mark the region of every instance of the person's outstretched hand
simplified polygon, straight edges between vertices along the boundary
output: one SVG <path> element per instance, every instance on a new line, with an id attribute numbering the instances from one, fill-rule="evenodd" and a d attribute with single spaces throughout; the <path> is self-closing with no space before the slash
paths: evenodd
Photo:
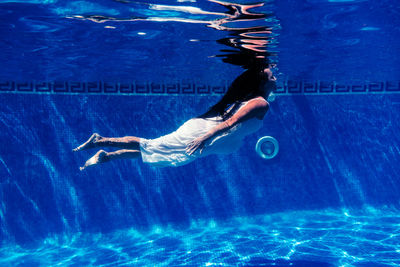
<path id="1" fill-rule="evenodd" d="M 198 137 L 189 143 L 186 148 L 186 152 L 188 155 L 192 155 L 193 153 L 199 149 L 200 149 L 200 154 L 201 154 L 204 148 L 205 142 L 206 140 L 202 137 Z"/>

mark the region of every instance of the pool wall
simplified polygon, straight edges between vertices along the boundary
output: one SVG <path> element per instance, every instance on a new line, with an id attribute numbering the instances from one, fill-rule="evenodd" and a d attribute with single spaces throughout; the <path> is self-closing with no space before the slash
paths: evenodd
<path id="1" fill-rule="evenodd" d="M 0 94 L 0 137 L 3 141 L 0 147 L 0 241 L 25 245 L 59 233 L 67 235 L 79 232 L 109 232 L 120 229 L 131 228 L 145 231 L 155 226 L 188 227 L 197 220 L 223 220 L 238 216 L 247 216 L 294 210 L 317 210 L 326 208 L 363 209 L 369 206 L 398 208 L 400 188 L 399 146 L 400 94 L 318 95 L 281 95 L 273 102 L 261 130 L 247 137 L 238 152 L 228 156 L 210 156 L 178 168 L 153 168 L 137 160 L 122 160 L 108 163 L 79 172 L 79 168 L 95 151 L 73 153 L 72 149 L 88 138 L 93 131 L 105 136 L 135 135 L 140 137 L 153 138 L 173 131 L 186 120 L 197 115 L 217 100 L 219 96 L 94 95 L 16 94 Z M 258 139 L 266 135 L 274 136 L 279 142 L 280 152 L 273 160 L 264 160 L 255 153 L 254 147 Z"/>

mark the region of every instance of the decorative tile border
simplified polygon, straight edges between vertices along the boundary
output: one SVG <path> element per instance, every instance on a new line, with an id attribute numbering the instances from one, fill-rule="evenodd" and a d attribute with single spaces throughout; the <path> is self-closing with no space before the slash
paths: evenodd
<path id="1" fill-rule="evenodd" d="M 385 93 L 400 93 L 400 81 L 390 81 L 368 82 L 360 82 L 344 83 L 321 81 L 295 81 L 289 80 L 278 85 L 277 94 L 362 94 Z"/>
<path id="2" fill-rule="evenodd" d="M 63 81 L 43 82 L 29 82 L 5 81 L 0 83 L 0 93 L 18 93 L 53 94 L 91 94 L 144 95 L 216 95 L 223 94 L 227 91 L 229 84 L 219 85 L 214 85 L 186 82 L 166 83 L 144 82 L 132 82 L 128 83 L 110 82 L 67 82 Z M 300 81 L 288 80 L 277 84 L 279 85 L 275 94 L 284 95 L 309 94 L 313 95 L 338 94 L 365 94 L 388 93 L 400 93 L 400 81 L 359 82 L 347 83 L 343 83 L 320 81 Z"/>
<path id="3" fill-rule="evenodd" d="M 227 89 L 227 85 L 210 85 L 185 82 L 167 83 L 141 82 L 122 83 L 116 82 L 56 82 L 28 82 L 7 81 L 3 82 L 0 82 L 0 93 L 42 93 L 65 94 L 124 94 L 141 95 L 154 94 L 158 95 L 169 94 L 221 94 L 225 93 Z"/>

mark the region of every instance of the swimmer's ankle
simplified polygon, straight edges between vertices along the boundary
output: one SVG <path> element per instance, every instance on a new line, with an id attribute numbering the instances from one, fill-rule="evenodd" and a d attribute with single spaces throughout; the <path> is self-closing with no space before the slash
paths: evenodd
<path id="1" fill-rule="evenodd" d="M 92 144 L 97 145 L 102 145 L 100 144 L 106 140 L 106 138 L 99 135 L 100 134 L 95 133 L 96 136 L 95 137 L 93 140 Z"/>

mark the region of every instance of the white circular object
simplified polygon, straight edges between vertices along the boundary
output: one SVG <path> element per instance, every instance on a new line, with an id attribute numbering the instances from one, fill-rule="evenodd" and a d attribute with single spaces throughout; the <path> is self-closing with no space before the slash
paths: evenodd
<path id="1" fill-rule="evenodd" d="M 271 159 L 275 157 L 278 154 L 279 150 L 279 146 L 278 142 L 274 137 L 268 136 L 263 136 L 265 137 L 260 138 L 257 143 L 255 149 L 258 155 L 263 158 L 266 159 Z"/>

